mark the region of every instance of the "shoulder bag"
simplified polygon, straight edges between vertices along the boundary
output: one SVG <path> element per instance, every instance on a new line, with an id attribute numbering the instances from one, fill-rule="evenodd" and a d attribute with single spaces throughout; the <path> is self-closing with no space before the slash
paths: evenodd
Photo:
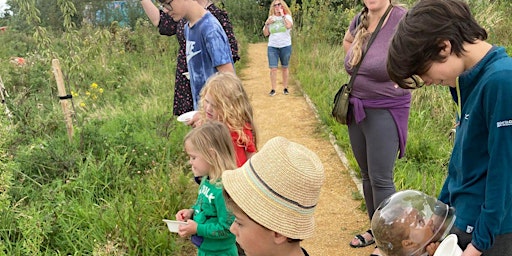
<path id="1" fill-rule="evenodd" d="M 349 105 L 349 99 L 353 84 L 359 68 L 367 51 L 374 40 L 393 5 L 390 4 L 384 15 L 381 18 L 375 30 L 370 38 L 366 49 L 363 53 L 360 61 L 354 68 L 352 75 L 348 83 L 343 84 L 336 94 L 334 98 L 332 113 L 332 115 L 338 123 L 343 124 L 347 124 L 347 120 Z"/>

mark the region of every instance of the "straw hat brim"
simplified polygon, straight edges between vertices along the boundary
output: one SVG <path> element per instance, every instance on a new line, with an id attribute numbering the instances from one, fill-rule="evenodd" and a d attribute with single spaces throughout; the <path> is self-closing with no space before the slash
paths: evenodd
<path id="1" fill-rule="evenodd" d="M 263 226 L 287 237 L 295 239 L 304 239 L 312 237 L 314 233 L 314 210 L 318 201 L 321 186 L 324 178 L 323 167 L 318 157 L 310 150 L 299 144 L 291 142 L 281 137 L 277 137 L 265 143 L 264 147 L 241 167 L 237 169 L 224 171 L 222 178 L 224 187 L 236 204 L 252 219 Z"/>

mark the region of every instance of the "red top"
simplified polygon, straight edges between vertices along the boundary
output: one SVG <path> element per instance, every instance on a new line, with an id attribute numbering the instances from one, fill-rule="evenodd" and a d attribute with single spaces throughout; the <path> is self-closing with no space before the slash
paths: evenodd
<path id="1" fill-rule="evenodd" d="M 240 167 L 247 161 L 247 153 L 252 153 L 256 152 L 256 146 L 254 142 L 254 138 L 252 132 L 250 124 L 248 124 L 244 127 L 243 131 L 247 136 L 250 139 L 248 144 L 239 144 L 238 138 L 238 134 L 236 132 L 232 131 L 231 132 L 232 141 L 234 146 L 236 157 L 237 166 Z"/>

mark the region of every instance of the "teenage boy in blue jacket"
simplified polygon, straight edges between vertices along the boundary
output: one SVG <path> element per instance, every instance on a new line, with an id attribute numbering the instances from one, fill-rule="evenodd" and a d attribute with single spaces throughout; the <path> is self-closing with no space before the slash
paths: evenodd
<path id="1" fill-rule="evenodd" d="M 455 142 L 448 169 L 448 175 L 439 197 L 441 201 L 456 208 L 456 221 L 451 232 L 457 234 L 464 256 L 473 255 L 512 255 L 512 181 L 512 59 L 503 48 L 486 43 L 487 33 L 474 19 L 467 4 L 460 0 L 420 0 L 408 12 L 398 26 L 390 46 L 388 60 L 388 71 L 390 78 L 403 88 L 417 88 L 418 75 L 426 85 L 438 84 L 450 86 L 455 91 L 459 112 L 459 124 L 457 128 Z"/>

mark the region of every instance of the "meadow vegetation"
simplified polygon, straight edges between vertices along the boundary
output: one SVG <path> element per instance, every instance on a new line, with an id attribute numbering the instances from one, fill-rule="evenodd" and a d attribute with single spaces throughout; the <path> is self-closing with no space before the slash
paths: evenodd
<path id="1" fill-rule="evenodd" d="M 177 210 L 191 205 L 196 196 L 196 190 L 182 146 L 182 138 L 189 128 L 177 122 L 172 114 L 173 85 L 177 44 L 174 38 L 162 37 L 144 16 L 131 16 L 128 28 L 115 21 L 106 25 L 81 23 L 82 1 L 68 0 L 37 1 L 38 4 L 51 2 L 58 6 L 59 17 L 49 20 L 43 11 L 50 6 L 39 7 L 34 0 L 12 0 L 13 14 L 0 18 L 0 25 L 9 27 L 6 31 L 0 31 L 0 80 L 5 88 L 5 99 L 0 106 L 0 255 L 191 255 L 191 243 L 170 233 L 161 219 L 172 218 Z M 333 94 L 348 78 L 343 68 L 342 37 L 350 20 L 361 8 L 356 1 L 330 0 L 289 1 L 295 20 L 292 65 L 293 76 L 316 106 L 323 130 L 333 133 L 357 172 L 357 166 L 351 154 L 346 127 L 338 125 L 330 116 Z M 397 162 L 395 179 L 398 189 L 414 188 L 436 196 L 445 176 L 451 148 L 448 134 L 454 123 L 455 106 L 446 87 L 430 87 L 414 92 L 406 157 Z M 261 28 L 268 12 L 269 1 L 227 0 L 222 4 L 230 13 L 240 45 L 242 60 L 236 68 L 243 70 L 248 42 L 262 42 Z M 479 19 L 489 29 L 491 42 L 510 47 L 511 3 L 505 0 L 475 0 L 470 2 Z M 60 61 L 73 115 L 74 138 L 69 141 L 51 63 L 54 58 Z M 15 57 L 23 57 L 22 63 Z"/>

